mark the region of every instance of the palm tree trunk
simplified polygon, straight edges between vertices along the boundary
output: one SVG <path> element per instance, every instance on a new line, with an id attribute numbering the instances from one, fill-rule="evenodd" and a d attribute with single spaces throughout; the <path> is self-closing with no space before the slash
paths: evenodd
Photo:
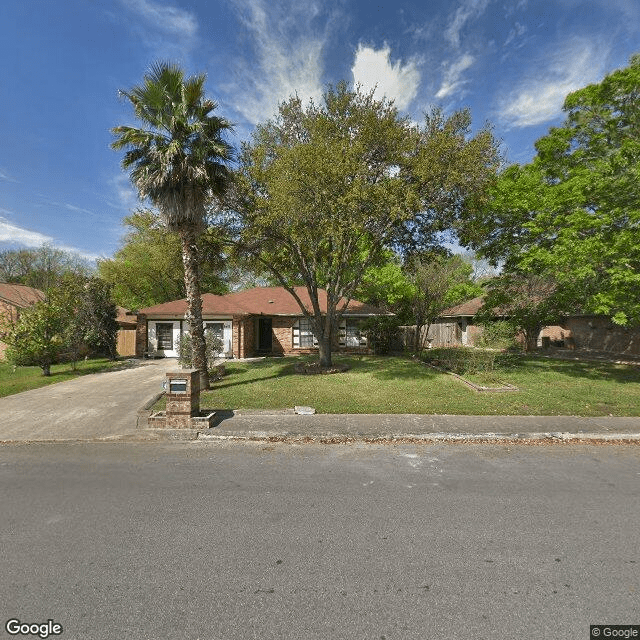
<path id="1" fill-rule="evenodd" d="M 189 225 L 180 229 L 179 233 L 181 238 L 185 288 L 187 299 L 187 311 L 185 319 L 189 323 L 192 345 L 193 367 L 199 371 L 200 389 L 204 390 L 209 388 L 209 382 L 207 366 L 204 330 L 202 319 L 202 302 L 199 281 L 199 254 L 196 239 L 195 229 Z"/>

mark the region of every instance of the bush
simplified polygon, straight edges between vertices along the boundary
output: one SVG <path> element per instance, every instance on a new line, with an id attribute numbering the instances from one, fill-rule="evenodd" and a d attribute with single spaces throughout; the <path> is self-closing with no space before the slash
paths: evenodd
<path id="1" fill-rule="evenodd" d="M 385 355 L 395 348 L 397 343 L 399 343 L 399 320 L 395 317 L 373 317 L 365 320 L 362 325 L 368 344 L 376 355 Z"/>
<path id="2" fill-rule="evenodd" d="M 426 351 L 422 355 L 423 361 L 459 375 L 474 374 L 499 370 L 505 371 L 517 366 L 521 360 L 518 354 L 483 350 L 465 347 L 452 347 L 450 348 L 438 348 Z"/>
<path id="3" fill-rule="evenodd" d="M 178 363 L 184 367 L 193 367 L 192 346 L 191 334 L 184 332 L 176 342 L 176 347 L 178 354 Z M 222 339 L 216 336 L 210 331 L 205 331 L 205 338 L 207 367 L 210 368 L 215 360 L 218 354 L 222 352 L 224 347 Z"/>
<path id="4" fill-rule="evenodd" d="M 496 352 L 473 349 L 462 347 L 454 347 L 452 348 L 440 348 L 429 350 L 423 353 L 423 360 L 426 362 L 460 375 L 469 374 L 474 374 L 480 372 L 493 371 L 495 366 Z"/>
<path id="5" fill-rule="evenodd" d="M 516 335 L 517 331 L 513 324 L 505 320 L 499 320 L 482 323 L 482 332 L 478 341 L 478 346 L 487 348 L 502 349 L 510 348 L 516 346 Z"/>

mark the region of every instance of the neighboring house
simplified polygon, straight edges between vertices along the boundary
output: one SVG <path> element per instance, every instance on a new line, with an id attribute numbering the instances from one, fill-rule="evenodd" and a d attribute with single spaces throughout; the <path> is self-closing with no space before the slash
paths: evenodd
<path id="1" fill-rule="evenodd" d="M 624 327 L 614 324 L 608 316 L 572 314 L 566 317 L 561 324 L 543 327 L 538 336 L 537 344 L 540 348 L 550 346 L 633 355 L 640 355 L 640 327 Z M 474 323 L 474 317 L 483 303 L 483 297 L 478 297 L 447 310 L 431 326 L 428 337 L 432 347 L 447 346 L 475 346 L 483 328 Z"/>
<path id="2" fill-rule="evenodd" d="M 19 319 L 21 309 L 26 308 L 39 301 L 44 300 L 45 294 L 39 290 L 25 285 L 4 283 L 0 283 L 0 359 L 4 359 L 4 354 L 6 350 L 7 346 L 2 340 L 5 334 Z"/>
<path id="3" fill-rule="evenodd" d="M 482 332 L 482 328 L 474 323 L 474 317 L 484 303 L 484 297 L 476 297 L 444 311 L 431 326 L 428 337 L 431 341 L 431 346 L 451 346 L 455 345 L 470 346 L 474 345 Z"/>
<path id="4" fill-rule="evenodd" d="M 241 358 L 259 355 L 278 355 L 315 353 L 317 348 L 310 321 L 302 312 L 294 297 L 284 287 L 259 287 L 221 296 L 210 294 L 202 294 L 202 313 L 205 330 L 212 331 L 223 341 L 222 357 Z M 138 310 L 136 350 L 138 356 L 149 354 L 177 357 L 176 346 L 182 333 L 188 332 L 188 324 L 184 319 L 187 309 L 187 299 L 182 299 Z M 361 330 L 361 322 L 368 317 L 392 314 L 357 301 L 351 301 L 344 311 L 339 331 L 337 349 L 344 351 L 368 351 L 367 341 Z M 297 286 L 295 291 L 310 312 L 312 307 L 306 288 Z M 319 290 L 320 308 L 326 311 L 326 291 Z"/>
<path id="5" fill-rule="evenodd" d="M 117 345 L 117 354 L 122 357 L 136 356 L 136 341 L 137 315 L 122 307 L 118 306 L 116 320 L 118 324 Z"/>
<path id="6" fill-rule="evenodd" d="M 483 297 L 478 297 L 447 309 L 430 325 L 426 340 L 421 341 L 430 348 L 459 346 L 473 346 L 483 330 L 477 325 L 472 320 L 483 304 Z M 400 327 L 401 341 L 404 348 L 412 350 L 414 348 L 416 325 Z M 423 335 L 427 327 L 422 327 Z"/>
<path id="7" fill-rule="evenodd" d="M 599 351 L 638 356 L 640 352 L 640 326 L 627 327 L 614 324 L 609 317 L 596 315 L 582 315 L 576 314 L 566 318 L 562 327 L 565 333 L 565 345 L 571 348 Z"/>

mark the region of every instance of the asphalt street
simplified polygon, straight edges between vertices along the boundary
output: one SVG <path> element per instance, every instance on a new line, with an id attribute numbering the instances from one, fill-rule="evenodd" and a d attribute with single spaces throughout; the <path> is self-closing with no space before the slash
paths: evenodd
<path id="1" fill-rule="evenodd" d="M 26 622 L 53 621 L 63 626 L 63 640 L 166 639 L 438 639 L 589 638 L 589 624 L 640 624 L 640 451 L 637 446 L 611 445 L 508 446 L 504 445 L 309 445 L 197 442 L 186 443 L 16 444 L 0 446 L 0 537 L 3 551 L 0 563 L 0 638 L 10 637 L 3 626 L 11 617 Z"/>

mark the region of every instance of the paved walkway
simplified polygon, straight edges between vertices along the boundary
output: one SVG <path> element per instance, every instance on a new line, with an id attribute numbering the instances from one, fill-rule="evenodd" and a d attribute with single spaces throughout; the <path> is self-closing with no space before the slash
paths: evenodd
<path id="1" fill-rule="evenodd" d="M 0 399 L 0 441 L 86 440 L 115 438 L 137 435 L 140 431 L 137 427 L 137 410 L 151 397 L 161 391 L 167 368 L 176 368 L 175 361 L 167 360 L 138 361 L 133 368 L 87 375 L 63 382 L 5 397 Z"/>

